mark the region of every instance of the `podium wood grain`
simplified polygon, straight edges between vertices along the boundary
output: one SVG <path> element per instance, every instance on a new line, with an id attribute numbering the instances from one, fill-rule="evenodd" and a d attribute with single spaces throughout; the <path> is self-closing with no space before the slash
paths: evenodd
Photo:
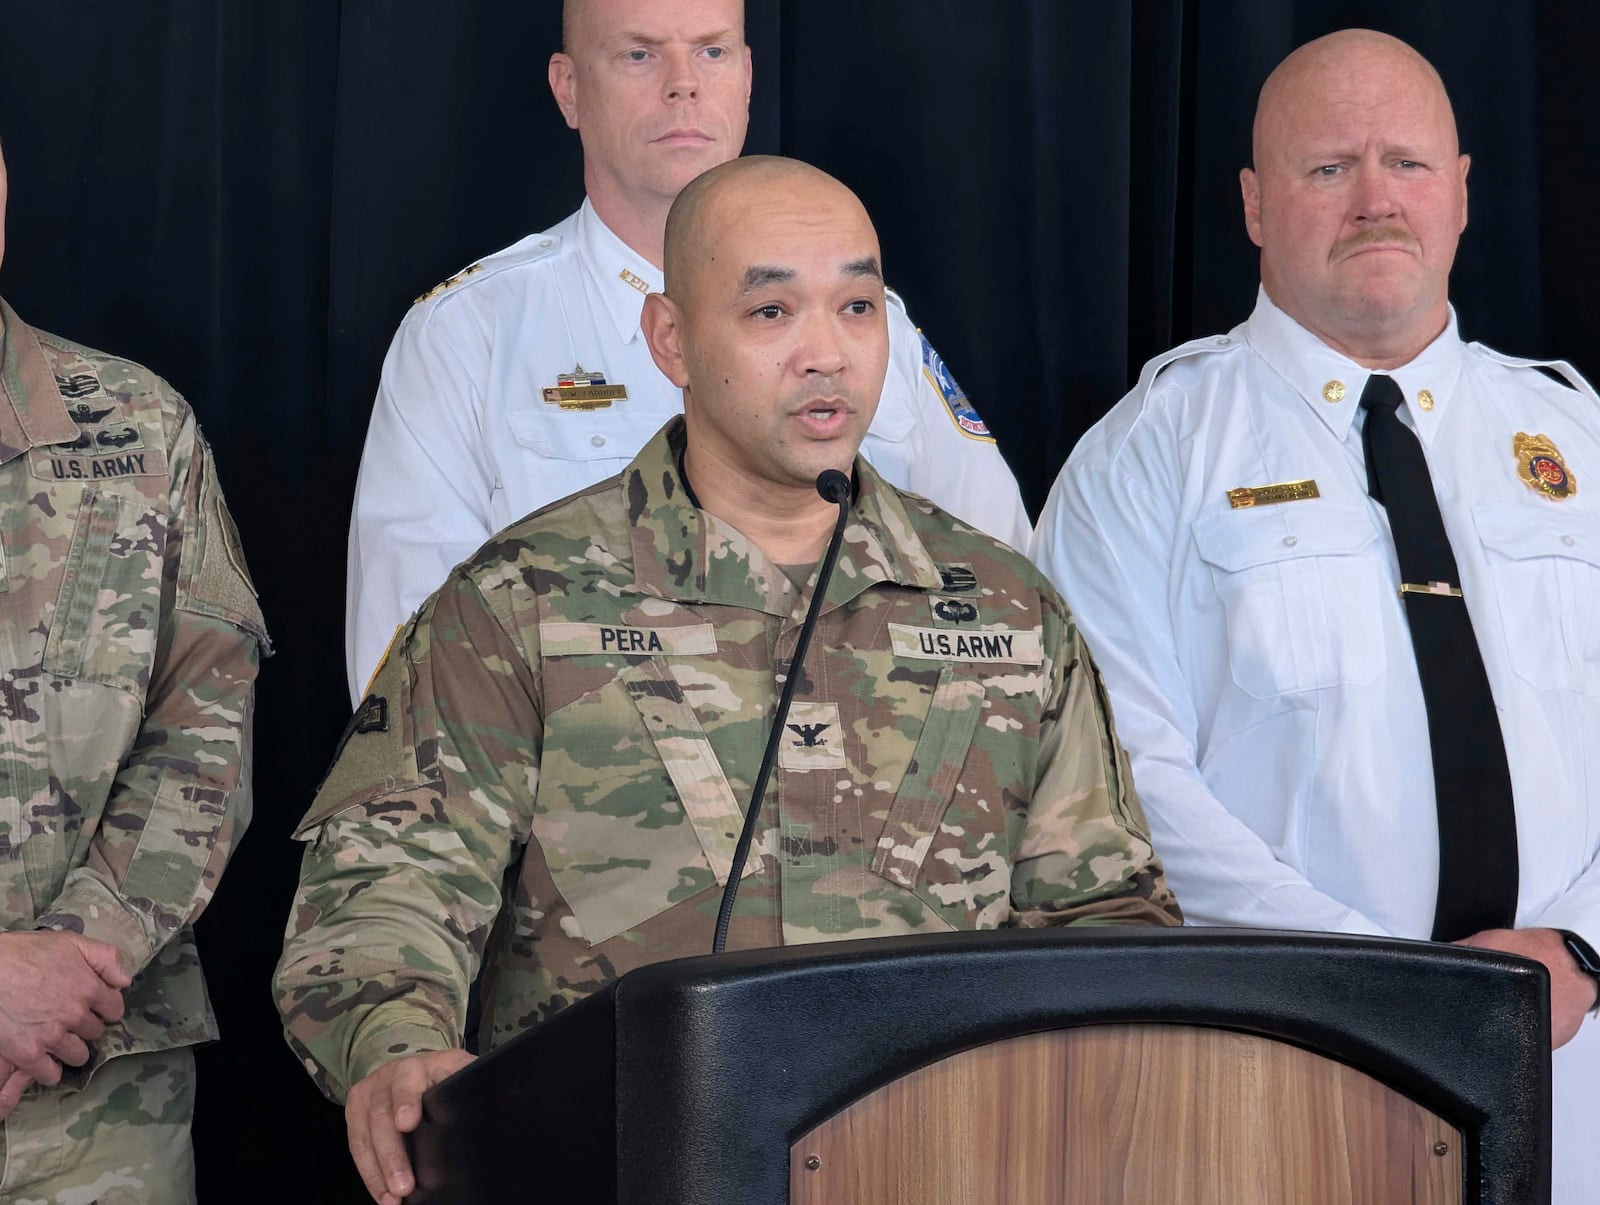
<path id="1" fill-rule="evenodd" d="M 1167 1025 L 1094 1026 L 1030 1035 L 962 1052 L 891 1082 L 819 1125 L 791 1147 L 791 1205 L 1453 1205 L 1464 1200 L 1461 1134 L 1439 1117 L 1359 1071 L 1287 1044 L 1225 1030 Z"/>

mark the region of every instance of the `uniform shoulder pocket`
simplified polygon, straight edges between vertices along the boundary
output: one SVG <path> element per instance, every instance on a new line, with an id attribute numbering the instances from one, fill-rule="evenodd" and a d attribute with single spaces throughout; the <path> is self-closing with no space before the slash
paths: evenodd
<path id="1" fill-rule="evenodd" d="M 417 755 L 412 698 L 412 666 L 403 651 L 407 642 L 403 638 L 378 670 L 361 704 L 357 707 L 340 738 L 330 768 L 319 785 L 312 806 L 292 833 L 296 841 L 313 838 L 324 823 L 344 812 L 389 795 L 437 784 L 430 762 L 426 774 Z"/>
<path id="2" fill-rule="evenodd" d="M 177 607 L 221 619 L 253 635 L 269 653 L 270 645 L 256 592 L 245 561 L 238 530 L 224 500 L 209 447 L 197 430 L 191 472 L 197 478 L 185 492 L 187 505 L 182 534 L 181 561 L 177 586 Z"/>

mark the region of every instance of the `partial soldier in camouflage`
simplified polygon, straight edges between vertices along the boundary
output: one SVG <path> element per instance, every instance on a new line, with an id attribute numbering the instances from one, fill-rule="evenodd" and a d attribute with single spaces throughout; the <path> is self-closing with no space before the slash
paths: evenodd
<path id="1" fill-rule="evenodd" d="M 467 987 L 485 958 L 483 1042 L 493 1048 L 632 967 L 707 950 L 750 787 L 836 510 L 813 487 L 821 469 L 853 470 L 855 491 L 844 543 L 799 685 L 728 940 L 729 948 L 1004 926 L 1084 922 L 1178 924 L 1093 666 L 1059 597 L 1022 556 L 881 479 L 856 453 L 886 375 L 887 337 L 877 236 L 858 200 L 829 176 L 790 161 L 748 158 L 711 170 L 678 197 L 667 232 L 667 295 L 650 297 L 643 326 L 658 365 L 684 390 L 684 417 L 668 423 L 622 474 L 509 527 L 457 570 L 407 627 L 381 668 L 299 833 L 310 841 L 277 985 L 290 1042 L 327 1093 L 346 1102 L 352 1151 L 375 1200 L 397 1202 L 413 1185 L 397 1131 L 415 1127 L 420 1089 L 460 1066 Z"/>
<path id="2" fill-rule="evenodd" d="M 208 451 L 185 400 L 143 367 L 34 331 L 0 300 L 0 960 L 0 1200 L 20 1202 L 179 1203 L 195 1199 L 189 1125 L 194 1095 L 192 1045 L 217 1037 L 191 930 L 247 821 L 253 682 L 267 636 Z M 5 170 L 0 160 L 0 230 L 3 234 Z"/>

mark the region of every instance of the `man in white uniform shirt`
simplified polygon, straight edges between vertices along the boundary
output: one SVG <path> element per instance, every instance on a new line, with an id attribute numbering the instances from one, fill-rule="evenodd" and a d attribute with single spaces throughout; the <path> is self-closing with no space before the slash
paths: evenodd
<path id="1" fill-rule="evenodd" d="M 645 295 L 659 289 L 666 213 L 678 192 L 699 173 L 739 155 L 746 133 L 752 74 L 741 0 L 565 0 L 564 50 L 550 59 L 549 82 L 561 112 L 583 140 L 586 200 L 575 215 L 467 268 L 418 301 L 402 323 L 386 359 L 364 453 L 352 517 L 347 596 L 347 671 L 355 701 L 399 624 L 441 583 L 449 570 L 511 521 L 622 470 L 681 404 L 681 395 L 653 363 L 639 327 Z M 879 408 L 861 452 L 891 483 L 921 494 L 996 538 L 1025 549 L 1032 531 L 1017 485 L 975 408 L 891 293 L 889 311 L 891 365 Z"/>
<path id="2" fill-rule="evenodd" d="M 1457 940 L 1538 959 L 1551 971 L 1556 1203 L 1600 1202 L 1600 1027 L 1585 1019 L 1596 1000 L 1593 947 L 1600 938 L 1600 528 L 1600 399 L 1566 364 L 1550 372 L 1459 339 L 1446 282 L 1467 214 L 1466 173 L 1447 96 L 1433 68 L 1402 42 L 1366 31 L 1346 31 L 1301 47 L 1268 78 L 1256 113 L 1253 168 L 1240 173 L 1247 230 L 1261 250 L 1262 287 L 1254 314 L 1231 334 L 1194 341 L 1150 363 L 1133 391 L 1075 448 L 1042 514 L 1033 556 L 1065 593 L 1103 671 L 1168 875 L 1192 922 Z M 1423 556 L 1444 556 L 1445 568 L 1416 570 Z"/>

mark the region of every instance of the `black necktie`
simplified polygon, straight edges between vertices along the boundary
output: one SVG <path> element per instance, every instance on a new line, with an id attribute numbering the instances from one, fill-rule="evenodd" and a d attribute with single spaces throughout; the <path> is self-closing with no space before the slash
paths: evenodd
<path id="1" fill-rule="evenodd" d="M 1486 929 L 1513 927 L 1518 893 L 1518 858 L 1514 803 L 1503 738 L 1481 655 L 1460 587 L 1460 580 L 1420 441 L 1396 414 L 1403 393 L 1391 376 L 1372 374 L 1359 403 L 1366 412 L 1363 439 L 1370 494 L 1388 513 L 1402 579 L 1402 595 L 1426 708 L 1438 814 L 1440 857 L 1438 896 L 1432 936 L 1437 941 L 1452 941 Z"/>

